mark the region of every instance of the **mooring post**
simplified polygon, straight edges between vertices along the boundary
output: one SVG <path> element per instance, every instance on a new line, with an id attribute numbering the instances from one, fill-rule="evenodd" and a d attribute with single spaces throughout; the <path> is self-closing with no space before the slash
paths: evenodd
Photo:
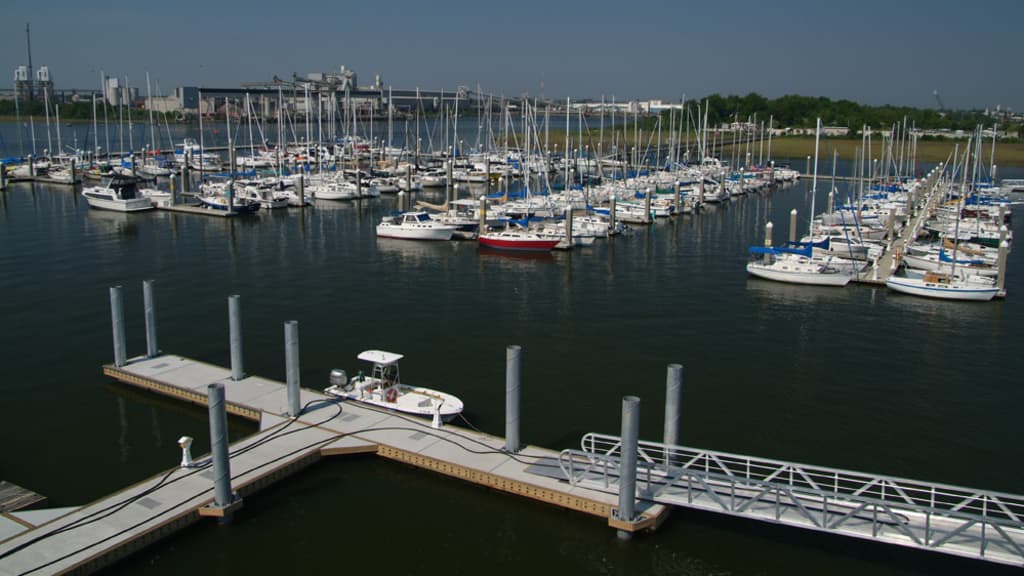
<path id="1" fill-rule="evenodd" d="M 159 354 L 158 349 L 155 310 L 155 305 L 153 291 L 153 279 L 143 280 L 143 294 L 147 349 L 147 357 L 151 358 L 155 357 Z"/>
<path id="2" fill-rule="evenodd" d="M 188 162 L 188 154 L 186 151 L 186 162 L 182 165 L 181 170 L 181 190 L 183 194 L 187 194 L 191 192 L 192 186 L 189 169 Z"/>
<path id="3" fill-rule="evenodd" d="M 218 508 L 225 508 L 232 504 L 234 500 L 232 492 L 229 454 L 228 445 L 228 434 L 226 412 L 225 391 L 223 382 L 215 382 L 208 385 L 208 397 L 211 451 L 212 456 L 214 487 L 214 506 Z M 230 520 L 230 515 L 224 515 L 224 521 Z"/>
<path id="4" fill-rule="evenodd" d="M 126 349 L 124 325 L 124 315 L 122 291 L 122 287 L 119 285 L 109 288 L 110 298 L 112 324 L 114 355 L 114 362 L 115 366 L 120 367 L 126 365 Z"/>
<path id="5" fill-rule="evenodd" d="M 506 421 L 505 432 L 506 440 L 505 451 L 516 454 L 520 449 L 520 375 L 521 345 L 508 345 L 506 352 Z"/>
<path id="6" fill-rule="evenodd" d="M 477 236 L 481 234 L 486 233 L 487 229 L 486 225 L 487 213 L 487 199 L 486 195 L 481 195 L 479 199 L 479 204 L 478 215 L 479 219 Z"/>
<path id="7" fill-rule="evenodd" d="M 567 242 L 567 247 L 570 248 L 574 246 L 573 229 L 573 212 L 572 205 L 570 204 L 566 206 L 564 211 L 565 217 L 565 230 Z"/>
<path id="8" fill-rule="evenodd" d="M 617 516 L 620 521 L 633 522 L 636 516 L 635 509 L 637 460 L 639 421 L 639 409 L 640 399 L 635 396 L 624 396 L 622 402 L 621 442 L 619 497 Z M 617 532 L 619 539 L 627 539 L 631 538 L 631 533 L 620 528 Z"/>
<path id="9" fill-rule="evenodd" d="M 644 223 L 650 224 L 654 221 L 651 208 L 652 202 L 652 197 L 654 193 L 654 189 L 649 187 L 645 189 L 645 212 Z"/>
<path id="10" fill-rule="evenodd" d="M 765 226 L 765 248 L 772 248 L 772 241 L 773 223 L 769 221 Z M 771 261 L 771 257 L 769 253 L 764 253 L 763 261 L 767 264 Z"/>
<path id="11" fill-rule="evenodd" d="M 683 207 L 681 203 L 681 189 L 682 181 L 676 181 L 674 188 L 674 196 L 675 214 L 680 216 L 683 212 Z"/>
<path id="12" fill-rule="evenodd" d="M 243 379 L 244 375 L 243 365 L 240 296 L 236 294 L 228 296 L 230 344 L 230 351 L 232 379 L 236 381 Z"/>
<path id="13" fill-rule="evenodd" d="M 6 168 L 0 163 L 0 190 L 4 190 L 7 186 L 6 177 Z"/>
<path id="14" fill-rule="evenodd" d="M 70 162 L 70 166 L 71 180 L 72 185 L 75 185 L 77 182 L 77 169 L 76 160 L 72 159 Z"/>
<path id="15" fill-rule="evenodd" d="M 683 366 L 677 363 L 668 364 L 667 372 L 664 429 L 663 443 L 667 446 L 673 446 L 678 445 L 679 428 L 681 409 Z M 666 447 L 665 462 L 666 466 L 671 465 L 670 456 L 670 450 Z"/>
<path id="16" fill-rule="evenodd" d="M 171 206 L 178 204 L 177 195 L 177 191 L 175 183 L 176 178 L 173 172 L 169 176 L 169 190 L 171 194 Z"/>
<path id="17" fill-rule="evenodd" d="M 399 191 L 397 195 L 398 204 L 397 208 L 399 212 L 404 212 L 408 209 L 405 206 L 405 197 L 406 195 L 404 191 Z"/>
<path id="18" fill-rule="evenodd" d="M 789 242 L 796 242 L 797 238 L 797 220 L 798 212 L 796 208 L 795 208 L 790 211 L 789 234 Z M 813 242 L 814 238 L 811 238 L 812 243 Z"/>
<path id="19" fill-rule="evenodd" d="M 613 231 L 616 230 L 616 194 L 612 192 L 609 199 L 609 229 Z"/>
<path id="20" fill-rule="evenodd" d="M 287 394 L 289 410 L 289 415 L 294 418 L 298 417 L 301 413 L 300 398 L 300 373 L 299 350 L 298 321 L 291 320 L 284 323 L 286 366 L 286 372 Z"/>
<path id="21" fill-rule="evenodd" d="M 1000 233 L 1001 239 L 999 244 L 997 262 L 997 276 L 996 285 L 1000 294 L 1004 294 L 1005 284 L 1005 278 L 1007 263 L 1007 254 L 1009 250 L 1009 245 L 1006 239 L 1007 231 L 1007 227 L 1003 224 L 1000 229 Z M 956 253 L 953 258 L 957 258 Z"/>
<path id="22" fill-rule="evenodd" d="M 300 174 L 298 179 L 296 181 L 296 187 L 297 193 L 299 200 L 300 207 L 305 207 L 304 175 L 305 174 Z"/>

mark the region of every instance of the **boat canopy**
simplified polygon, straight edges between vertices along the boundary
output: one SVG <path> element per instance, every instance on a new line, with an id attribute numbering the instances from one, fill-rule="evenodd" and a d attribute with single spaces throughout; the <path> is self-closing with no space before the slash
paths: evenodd
<path id="1" fill-rule="evenodd" d="M 375 364 L 388 365 L 397 363 L 404 355 L 378 350 L 365 350 L 356 357 L 360 360 L 371 362 Z"/>

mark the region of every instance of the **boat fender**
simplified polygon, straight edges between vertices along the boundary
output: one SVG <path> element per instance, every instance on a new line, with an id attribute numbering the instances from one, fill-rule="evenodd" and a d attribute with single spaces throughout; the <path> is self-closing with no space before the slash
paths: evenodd
<path id="1" fill-rule="evenodd" d="M 398 394 L 396 388 L 389 388 L 385 394 L 385 400 L 390 403 L 394 403 L 397 399 Z"/>

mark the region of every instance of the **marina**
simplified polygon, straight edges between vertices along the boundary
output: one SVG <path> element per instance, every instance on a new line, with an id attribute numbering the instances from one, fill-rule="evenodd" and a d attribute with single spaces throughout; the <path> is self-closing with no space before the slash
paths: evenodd
<path id="1" fill-rule="evenodd" d="M 845 329 L 854 335 L 863 333 L 863 327 L 843 309 L 869 310 L 879 305 L 898 318 L 892 321 L 927 326 L 926 318 L 934 318 L 933 334 L 940 334 L 940 325 L 951 319 L 950 310 L 966 315 L 966 321 L 977 326 L 997 318 L 1003 319 L 1014 310 L 1012 262 L 1007 300 L 993 305 L 996 309 L 961 308 L 958 304 L 911 302 L 868 285 L 847 287 L 836 294 L 822 288 L 790 286 L 743 278 L 742 263 L 746 246 L 763 242 L 763 226 L 766 221 L 784 222 L 793 206 L 806 211 L 808 192 L 805 183 L 780 188 L 769 194 L 747 195 L 707 209 L 702 213 L 658 220 L 652 224 L 633 228 L 626 236 L 564 253 L 529 255 L 479 252 L 472 243 L 458 242 L 422 245 L 416 242 L 375 240 L 375 227 L 393 206 L 394 200 L 388 197 L 347 204 L 316 201 L 311 210 L 261 213 L 248 218 L 235 218 L 222 224 L 216 219 L 193 219 L 184 214 L 153 212 L 136 215 L 104 214 L 88 210 L 82 201 L 78 206 L 69 191 L 15 183 L 10 186 L 2 207 L 7 215 L 19 214 L 17 226 L 38 226 L 42 218 L 51 219 L 55 213 L 59 221 L 78 222 L 80 230 L 72 234 L 124 243 L 125 252 L 112 260 L 113 252 L 99 260 L 104 263 L 98 270 L 109 270 L 89 282 L 97 290 L 96 282 L 117 282 L 146 273 L 156 264 L 142 264 L 136 271 L 124 275 L 125 258 L 138 264 L 145 257 L 138 247 L 151 245 L 154 253 L 166 264 L 168 259 L 179 267 L 192 268 L 198 265 L 183 255 L 206 241 L 217 248 L 207 254 L 217 265 L 199 273 L 210 281 L 193 286 L 185 276 L 157 278 L 160 298 L 179 299 L 181 294 L 190 293 L 188 307 L 173 306 L 173 314 L 167 314 L 168 306 L 161 304 L 160 310 L 163 345 L 172 350 L 195 350 L 204 361 L 219 365 L 227 364 L 220 345 L 194 340 L 183 327 L 223 313 L 219 305 L 215 311 L 202 300 L 225 290 L 228 285 L 219 277 L 227 269 L 232 277 L 266 276 L 276 258 L 270 256 L 284 250 L 290 255 L 285 260 L 310 272 L 306 275 L 271 273 L 267 279 L 274 285 L 254 291 L 254 307 L 246 307 L 248 325 L 249 313 L 264 318 L 269 306 L 278 314 L 291 315 L 295 309 L 292 305 L 278 302 L 282 285 L 290 303 L 303 302 L 299 307 L 306 337 L 306 327 L 319 336 L 304 340 L 303 382 L 306 387 L 327 387 L 329 371 L 353 356 L 369 342 L 380 342 L 383 348 L 409 351 L 409 357 L 443 356 L 444 344 L 424 355 L 424 338 L 444 342 L 438 327 L 433 326 L 437 306 L 462 308 L 445 294 L 471 296 L 472 305 L 467 305 L 463 314 L 476 315 L 472 310 L 485 310 L 492 314 L 487 323 L 520 326 L 510 337 L 507 333 L 498 342 L 487 332 L 467 328 L 482 335 L 492 348 L 500 349 L 515 335 L 532 334 L 531 342 L 539 342 L 539 348 L 527 347 L 526 390 L 530 390 L 531 377 L 537 379 L 544 395 L 560 394 L 579 400 L 588 383 L 603 383 L 596 397 L 582 400 L 589 409 L 568 417 L 555 409 L 532 402 L 524 406 L 524 432 L 539 439 L 528 441 L 532 447 L 543 446 L 555 452 L 576 443 L 587 430 L 613 430 L 618 428 L 616 405 L 622 394 L 634 392 L 628 387 L 606 383 L 633 381 L 638 362 L 650 362 L 654 367 L 679 358 L 676 346 L 662 339 L 667 333 L 702 349 L 682 328 L 687 325 L 700 325 L 702 338 L 724 341 L 726 333 L 715 329 L 710 310 L 701 312 L 696 304 L 676 293 L 670 300 L 681 315 L 661 322 L 640 319 L 651 314 L 636 313 L 646 297 L 653 303 L 667 301 L 656 293 L 631 294 L 629 290 L 611 291 L 606 282 L 622 283 L 624 289 L 630 277 L 669 274 L 675 283 L 696 288 L 692 275 L 701 270 L 712 277 L 730 278 L 720 302 L 738 304 L 747 312 L 736 312 L 739 319 L 757 309 L 775 319 L 772 330 L 787 332 L 787 321 L 775 316 L 780 313 L 825 320 L 829 315 L 844 319 Z M 703 403 L 719 394 L 700 383 L 720 380 L 716 375 L 729 353 L 708 346 L 701 355 L 719 361 L 710 366 L 688 360 L 692 352 L 686 352 L 687 387 L 696 386 L 692 396 L 685 396 L 683 434 L 688 445 L 722 445 L 722 438 L 730 438 L 730 453 L 760 454 L 803 462 L 817 462 L 844 469 L 873 470 L 899 477 L 919 478 L 1012 493 L 1014 481 L 993 469 L 992 476 L 986 477 L 983 467 L 975 467 L 970 479 L 942 467 L 929 459 L 928 451 L 907 461 L 903 470 L 889 456 L 861 453 L 847 447 L 840 462 L 831 452 L 808 449 L 794 428 L 790 443 L 778 444 L 780 438 L 760 443 L 744 436 L 734 436 L 713 425 L 713 415 L 693 411 L 691 402 Z M 500 365 L 500 361 L 464 360 L 488 355 L 481 343 L 473 344 L 459 340 L 459 371 L 444 370 L 448 362 L 417 362 L 410 369 L 417 381 L 443 383 L 440 389 L 453 391 L 466 402 L 468 418 L 478 426 L 495 431 L 503 417 L 493 401 L 495 394 L 473 384 L 486 379 L 500 390 L 501 375 L 490 364 Z M 608 316 L 599 325 L 609 321 L 627 328 L 630 335 L 649 334 L 641 338 L 643 346 L 630 351 L 628 366 L 593 366 L 576 355 L 569 379 L 563 377 L 561 355 L 574 348 L 582 318 L 576 318 L 571 310 L 585 311 L 615 301 L 614 308 L 603 308 Z M 359 267 L 383 285 L 390 287 L 367 311 L 359 325 L 361 337 L 344 336 L 346 351 L 339 355 L 333 349 L 333 321 L 352 326 L 356 307 L 344 306 L 345 317 L 317 320 L 311 309 L 311 297 L 321 308 L 332 309 L 332 292 L 316 287 L 322 282 L 344 282 Z M 811 397 L 797 411 L 802 421 L 823 431 L 833 445 L 843 445 L 849 442 L 844 433 L 828 433 L 813 414 L 822 408 L 821 402 L 835 386 L 842 387 L 830 370 L 824 381 L 829 382 L 825 389 L 814 389 L 805 382 L 824 377 L 816 370 L 806 373 L 788 372 L 784 379 L 805 383 L 797 385 Z M 530 295 L 544 303 L 543 293 L 556 296 L 556 301 L 530 313 L 527 317 L 540 324 L 545 317 L 561 314 L 571 324 L 544 337 L 518 318 L 522 308 L 508 305 Z M 279 341 L 250 333 L 245 342 L 259 350 L 254 361 L 254 373 L 272 375 L 280 372 L 279 363 Z M 669 516 L 660 529 L 629 544 L 638 551 L 649 550 L 648 537 L 663 547 L 680 537 L 678 530 L 685 526 L 687 531 L 696 530 L 688 515 L 678 518 L 674 514 Z M 94 498 L 103 493 L 113 492 L 146 476 L 160 473 L 177 460 L 176 448 L 163 452 L 163 456 L 134 454 L 130 458 L 144 458 L 149 469 L 146 473 L 111 481 L 106 490 L 92 493 Z M 265 515 L 275 516 L 281 513 L 262 508 L 259 516 L 250 515 L 265 495 L 292 492 L 290 487 L 268 488 L 256 495 L 244 497 L 244 506 L 236 511 L 234 523 L 222 530 L 246 533 L 245 524 Z M 406 323 L 418 328 L 420 333 L 417 338 L 378 326 L 372 319 L 389 310 L 400 309 L 409 317 Z M 747 336 L 730 345 L 744 347 L 753 365 L 784 367 L 766 351 L 757 352 Z M 47 482 L 33 482 L 9 476 L 11 480 L 57 498 L 57 505 L 71 502 L 65 493 L 68 487 L 52 489 Z M 706 245 L 721 242 L 728 235 L 731 255 L 728 262 L 704 262 Z M 637 386 L 653 407 L 660 404 L 660 381 L 665 378 L 655 370 L 646 377 L 651 384 Z M 874 552 L 862 550 L 868 560 L 844 560 L 864 569 L 864 561 L 877 570 L 899 572 L 899 563 L 891 564 L 881 558 L 889 555 L 878 551 L 878 561 L 869 560 Z M 100 333 L 108 340 L 109 327 L 103 328 L 102 302 L 92 309 L 87 314 L 100 317 L 85 321 L 84 326 L 92 326 L 81 335 Z M 324 461 L 294 477 L 300 484 L 303 478 L 318 478 L 346 465 Z M 585 526 L 594 520 L 577 521 L 565 518 L 559 522 L 588 534 L 599 541 L 610 534 L 606 521 L 595 523 L 604 530 L 602 537 Z M 958 368 L 951 365 L 941 379 L 925 379 L 920 381 L 967 382 L 977 376 L 978 366 L 958 377 Z M 887 394 L 895 394 L 895 404 L 890 407 L 873 406 L 872 421 L 883 418 L 894 409 L 907 409 L 899 391 L 891 390 Z M 745 389 L 745 393 L 786 411 L 769 390 Z M 643 439 L 660 437 L 660 433 L 651 434 L 652 428 L 660 418 L 642 419 Z M 741 417 L 764 426 L 769 424 L 761 416 L 739 406 Z M 109 345 L 85 346 L 94 358 L 109 357 Z M 800 550 L 827 545 L 817 540 L 797 536 Z M 181 434 L 196 432 L 175 425 L 162 436 L 178 438 Z M 846 410 L 834 405 L 824 411 L 843 422 Z M 132 571 L 134 556 L 110 568 Z M 181 565 L 163 555 L 160 564 L 170 570 Z M 145 412 L 150 401 L 145 396 L 127 403 L 141 402 L 139 409 Z M 881 369 L 907 371 L 880 359 Z M 998 372 L 1013 368 L 1004 363 L 986 368 Z M 729 379 L 759 378 L 753 371 L 743 376 L 725 376 Z M 588 348 L 604 346 L 600 337 L 589 341 Z M 201 499 L 189 505 L 192 512 L 201 507 Z M 274 411 L 282 413 L 283 393 Z M 196 526 L 182 534 L 198 530 L 201 535 L 206 529 Z M 84 258 L 83 264 L 96 261 L 94 255 Z M 569 310 L 559 310 L 558 302 L 570 306 Z M 887 462 L 882 470 L 871 462 Z M 812 320 L 812 325 L 824 330 L 824 325 Z M 998 420 L 989 422 L 988 426 L 999 428 Z M 833 356 L 833 362 L 845 363 L 843 358 Z M 928 412 L 915 412 L 930 421 Z M 860 389 L 874 384 L 858 382 Z M 481 495 L 483 502 L 496 496 Z M 708 430 L 718 430 L 714 436 L 707 436 Z M 435 268 L 438 263 L 445 263 L 441 271 Z M 907 309 L 897 313 L 896 304 Z M 547 515 L 539 510 L 527 514 Z M 820 346 L 806 341 L 803 346 Z M 804 554 L 801 560 L 813 562 Z M 269 242 L 270 237 L 284 242 Z M 725 562 L 723 555 L 715 562 Z M 611 410 L 600 409 L 602 403 Z"/>

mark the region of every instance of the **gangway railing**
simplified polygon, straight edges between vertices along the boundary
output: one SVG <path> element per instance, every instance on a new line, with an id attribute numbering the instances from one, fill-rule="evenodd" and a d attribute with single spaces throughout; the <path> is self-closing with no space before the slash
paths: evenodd
<path id="1" fill-rule="evenodd" d="M 687 447 L 639 441 L 636 480 L 638 498 L 838 534 L 1024 567 L 1024 496 L 968 488 Z M 618 493 L 621 438 L 589 432 L 582 438 L 580 450 L 562 450 L 559 465 L 572 485 Z"/>

